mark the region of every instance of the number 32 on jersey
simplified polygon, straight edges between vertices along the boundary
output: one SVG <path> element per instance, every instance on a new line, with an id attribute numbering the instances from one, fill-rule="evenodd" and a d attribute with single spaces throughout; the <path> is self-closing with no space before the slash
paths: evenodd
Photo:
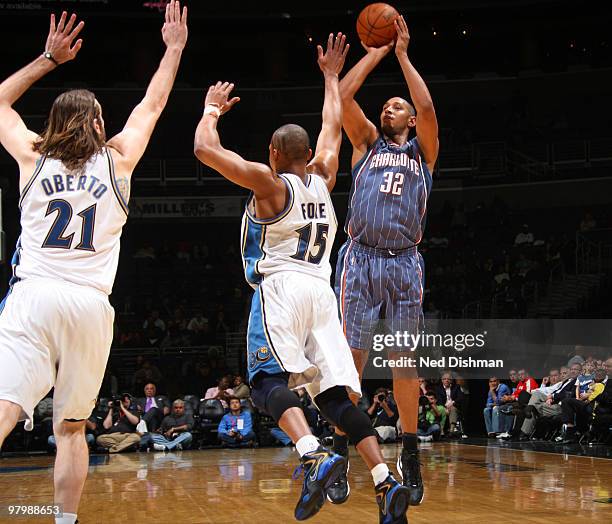
<path id="1" fill-rule="evenodd" d="M 390 193 L 394 195 L 401 195 L 402 193 L 404 178 L 404 174 L 400 172 L 393 172 L 389 171 L 383 173 L 384 179 L 384 183 L 380 187 L 380 192 L 385 193 Z"/>

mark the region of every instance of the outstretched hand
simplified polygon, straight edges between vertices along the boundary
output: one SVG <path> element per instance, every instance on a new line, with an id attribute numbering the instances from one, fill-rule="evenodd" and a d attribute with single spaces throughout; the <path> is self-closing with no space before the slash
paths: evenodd
<path id="1" fill-rule="evenodd" d="M 77 16 L 73 13 L 67 21 L 67 12 L 63 11 L 59 21 L 56 26 L 55 14 L 51 14 L 50 21 L 50 28 L 45 47 L 45 52 L 49 52 L 57 63 L 62 64 L 75 58 L 82 45 L 82 39 L 78 39 L 73 45 L 74 40 L 78 35 L 84 26 L 84 22 L 80 21 L 75 27 Z"/>
<path id="2" fill-rule="evenodd" d="M 410 39 L 409 31 L 407 25 L 403 16 L 399 16 L 394 22 L 397 36 L 395 47 L 395 52 L 397 56 L 403 55 L 407 54 L 407 50 Z"/>
<path id="3" fill-rule="evenodd" d="M 163 40 L 168 48 L 174 47 L 182 50 L 186 44 L 188 34 L 187 23 L 187 7 L 183 7 L 182 13 L 179 0 L 172 0 L 166 5 L 165 18 L 165 22 L 162 28 L 162 34 Z"/>
<path id="4" fill-rule="evenodd" d="M 205 100 L 205 106 L 212 105 L 217 106 L 222 114 L 223 114 L 230 110 L 236 103 L 240 101 L 239 97 L 228 98 L 234 88 L 234 84 L 226 82 L 223 83 L 219 81 L 216 84 L 209 87 Z"/>
<path id="5" fill-rule="evenodd" d="M 317 45 L 318 59 L 318 63 L 321 70 L 324 74 L 333 74 L 338 75 L 341 71 L 344 65 L 345 61 L 350 45 L 346 43 L 346 36 L 339 32 L 334 39 L 333 33 L 329 34 L 326 51 L 324 52 L 321 45 Z"/>

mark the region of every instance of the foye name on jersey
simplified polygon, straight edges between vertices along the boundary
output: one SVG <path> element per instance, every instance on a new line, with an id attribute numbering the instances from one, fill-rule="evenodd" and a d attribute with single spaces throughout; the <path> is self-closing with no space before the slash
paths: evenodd
<path id="1" fill-rule="evenodd" d="M 420 167 L 418 162 L 414 159 L 409 158 L 406 153 L 395 154 L 386 152 L 388 153 L 379 153 L 374 155 L 371 161 L 370 168 L 374 169 L 374 168 L 390 166 L 394 167 L 401 166 L 408 166 L 410 170 L 415 172 L 418 175 L 420 175 Z"/>
<path id="2" fill-rule="evenodd" d="M 45 194 L 49 196 L 59 193 L 83 191 L 89 192 L 98 200 L 108 189 L 106 185 L 101 183 L 100 179 L 92 175 L 83 174 L 79 175 L 69 174 L 58 174 L 46 178 L 42 178 L 40 182 Z"/>
<path id="3" fill-rule="evenodd" d="M 305 220 L 310 219 L 327 219 L 326 207 L 325 203 L 311 203 L 302 203 L 301 208 L 303 217 Z"/>

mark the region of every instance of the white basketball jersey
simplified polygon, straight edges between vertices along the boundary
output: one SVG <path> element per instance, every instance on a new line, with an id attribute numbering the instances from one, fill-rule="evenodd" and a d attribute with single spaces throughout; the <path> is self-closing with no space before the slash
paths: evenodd
<path id="1" fill-rule="evenodd" d="M 255 288 L 264 277 L 282 271 L 300 272 L 323 279 L 329 283 L 331 272 L 329 260 L 337 228 L 337 222 L 330 194 L 323 179 L 316 175 L 308 175 L 306 184 L 295 174 L 281 174 L 280 177 L 285 181 L 289 195 L 289 200 L 285 210 L 276 217 L 269 219 L 260 219 L 256 217 L 254 195 L 249 198 L 243 218 L 241 240 L 243 263 L 246 279 Z"/>
<path id="2" fill-rule="evenodd" d="M 18 280 L 36 277 L 57 279 L 95 288 L 107 294 L 111 292 L 117 269 L 122 228 L 127 218 L 127 205 L 116 186 L 113 163 L 109 152 L 106 148 L 91 158 L 80 172 L 71 172 L 58 160 L 46 157 L 41 158 L 32 177 L 23 189 L 20 200 L 22 230 L 13 259 L 13 283 Z"/>

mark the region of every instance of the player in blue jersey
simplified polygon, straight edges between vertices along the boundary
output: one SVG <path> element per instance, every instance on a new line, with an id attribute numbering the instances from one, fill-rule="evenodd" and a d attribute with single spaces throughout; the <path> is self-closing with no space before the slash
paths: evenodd
<path id="1" fill-rule="evenodd" d="M 325 78 L 325 95 L 322 126 L 313 160 L 306 131 L 297 125 L 288 124 L 274 131 L 269 148 L 269 165 L 246 161 L 237 154 L 222 147 L 216 126 L 218 118 L 237 102 L 237 98 L 228 99 L 234 85 L 219 83 L 208 90 L 204 114 L 196 131 L 195 154 L 202 162 L 216 170 L 229 180 L 253 191 L 247 202 L 242 225 L 241 245 L 246 279 L 254 288 L 247 338 L 248 365 L 252 399 L 257 407 L 271 416 L 296 445 L 304 475 L 302 491 L 294 512 L 296 520 L 304 520 L 316 514 L 325 502 L 327 490 L 345 470 L 345 459 L 322 447 L 310 431 L 297 396 L 291 389 L 305 388 L 323 415 L 333 424 L 349 435 L 370 470 L 373 479 L 381 524 L 391 524 L 404 516 L 409 504 L 409 490 L 394 479 L 385 463 L 368 416 L 350 401 L 349 392 L 360 396 L 359 377 L 337 315 L 337 302 L 330 284 L 331 268 L 329 260 L 337 225 L 330 192 L 335 184 L 341 138 L 342 114 L 338 75 L 343 66 L 347 49 L 344 36 L 340 34 L 334 39 L 330 34 L 326 52 L 319 46 L 318 62 Z"/>
<path id="2" fill-rule="evenodd" d="M 380 117 L 380 129 L 365 116 L 354 97 L 368 75 L 393 47 L 393 42 L 382 48 L 366 48 L 367 53 L 345 76 L 340 83 L 343 106 L 343 126 L 353 147 L 352 163 L 353 179 L 346 229 L 349 238 L 340 251 L 336 273 L 336 288 L 344 331 L 353 353 L 355 363 L 361 377 L 367 361 L 375 324 L 383 321 L 388 331 L 420 331 L 422 322 L 423 260 L 416 247 L 422 239 L 427 200 L 431 187 L 431 177 L 438 154 L 438 125 L 432 100 L 425 83 L 408 58 L 409 31 L 402 16 L 395 21 L 397 33 L 395 52 L 407 84 L 414 107 L 402 97 L 392 97 L 384 103 Z M 405 484 L 411 491 L 411 505 L 419 505 L 424 497 L 417 452 L 416 437 L 419 388 L 415 370 L 393 368 L 394 394 L 398 406 L 403 433 L 403 450 L 397 465 Z M 349 493 L 347 477 L 343 475 L 328 492 L 331 502 L 342 503 Z M 347 445 L 346 437 L 336 434 L 333 450 L 346 456 Z M 412 129 L 416 129 L 416 138 L 408 139 Z M 392 351 L 389 358 L 402 356 Z"/>

